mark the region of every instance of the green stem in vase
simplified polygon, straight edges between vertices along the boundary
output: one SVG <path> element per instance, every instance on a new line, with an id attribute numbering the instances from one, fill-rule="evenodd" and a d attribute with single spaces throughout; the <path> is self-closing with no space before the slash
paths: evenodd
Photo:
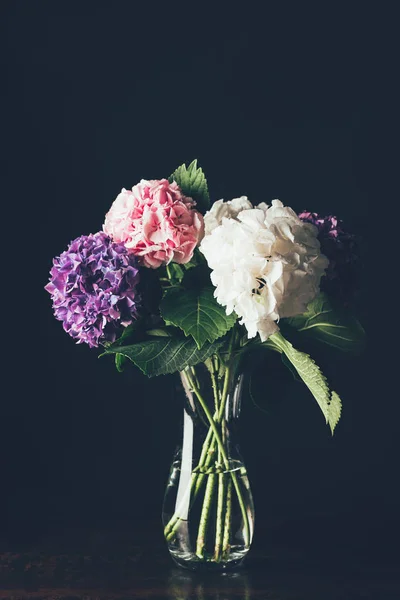
<path id="1" fill-rule="evenodd" d="M 197 538 L 196 551 L 197 556 L 203 559 L 209 518 L 215 485 L 215 475 L 213 473 L 208 475 L 207 485 L 205 493 Z M 216 543 L 214 553 L 214 560 L 219 561 L 222 542 L 222 516 L 224 507 L 223 503 L 224 501 L 223 474 L 219 472 L 218 476 L 217 518 L 216 539 Z M 219 402 L 222 401 L 216 375 L 215 357 L 213 355 L 206 363 L 211 378 L 215 407 L 215 413 L 213 419 L 218 421 L 219 411 Z M 212 461 L 216 448 L 216 442 L 211 426 L 208 432 L 212 434 L 212 439 L 206 439 L 203 445 L 200 461 L 206 469 Z M 205 474 L 201 472 L 197 479 L 194 496 L 196 497 L 202 486 Z M 221 452 L 218 447 L 218 464 L 221 465 Z M 197 384 L 194 367 L 192 369 L 195 384 Z M 204 455 L 207 457 L 205 462 L 202 460 Z"/>
<path id="2" fill-rule="evenodd" d="M 212 430 L 219 449 L 221 453 L 222 460 L 225 468 L 230 474 L 236 492 L 244 523 L 244 542 L 247 547 L 250 543 L 250 530 L 247 512 L 236 474 L 236 472 L 230 470 L 230 465 L 217 425 L 212 416 L 207 404 L 188 373 L 186 373 L 193 390 L 206 416 Z M 228 378 L 230 369 L 227 366 L 225 377 Z M 225 381 L 224 389 L 228 384 L 226 380 Z M 221 415 L 221 408 L 223 403 L 221 401 L 220 410 Z"/>
<path id="3" fill-rule="evenodd" d="M 208 469 L 209 469 L 212 462 L 215 457 L 216 449 L 216 443 L 213 435 L 211 435 L 211 444 L 209 443 L 207 448 L 206 457 L 205 461 L 201 464 L 201 471 L 197 475 L 196 482 L 195 480 L 194 499 L 195 499 L 199 492 L 203 484 Z M 211 434 L 213 433 L 210 428 Z"/>
<path id="4" fill-rule="evenodd" d="M 218 497 L 217 506 L 216 529 L 216 533 L 214 555 L 214 560 L 219 563 L 221 559 L 221 553 L 223 541 L 224 514 L 225 510 L 225 473 L 218 473 Z M 229 371 L 226 371 L 222 395 L 220 399 L 220 413 L 218 410 L 218 421 L 221 425 L 222 439 L 224 446 L 226 443 L 226 435 L 223 418 L 223 413 L 227 398 L 229 378 Z M 218 462 L 220 465 L 222 461 L 222 457 L 220 449 L 218 449 Z M 213 365 L 215 369 L 215 363 Z"/>
<path id="5" fill-rule="evenodd" d="M 196 471 L 192 475 L 190 487 L 188 488 L 187 493 L 192 495 L 191 507 L 192 507 L 199 493 L 207 475 L 205 472 Z M 182 506 L 179 506 L 176 512 L 165 527 L 164 530 L 164 535 L 169 542 L 174 536 L 180 524 L 180 510 L 185 503 L 187 498 L 186 494 L 182 501 Z M 202 449 L 205 450 L 204 455 L 203 462 L 199 462 L 198 468 L 200 468 L 205 471 L 210 468 L 210 466 L 216 451 L 215 441 L 213 440 L 210 448 L 206 447 L 207 438 Z M 210 429 L 209 433 L 211 432 L 210 438 L 212 438 L 212 432 Z"/>
<path id="6" fill-rule="evenodd" d="M 230 536 L 231 520 L 232 498 L 232 482 L 233 481 L 229 480 L 227 485 L 226 500 L 226 510 L 225 517 L 223 538 L 222 551 L 223 558 L 229 554 L 230 546 Z"/>
<path id="7" fill-rule="evenodd" d="M 201 488 L 206 475 L 199 470 L 202 469 L 206 469 L 210 466 L 216 451 L 215 442 L 213 439 L 213 433 L 210 427 L 205 439 L 196 472 L 193 472 L 191 480 L 190 489 L 187 490 L 187 493 L 193 494 L 193 498 L 192 505 L 195 500 Z M 164 529 L 164 535 L 169 542 L 174 536 L 176 531 L 179 527 L 180 521 L 180 510 L 185 503 L 187 498 L 187 494 L 182 500 L 182 506 L 179 506 L 175 513 L 172 517 Z"/>
<path id="8" fill-rule="evenodd" d="M 210 373 L 212 384 L 213 393 L 214 393 L 215 410 L 218 417 L 219 411 L 219 403 L 220 397 L 219 388 L 216 375 L 217 369 L 215 364 L 214 355 L 205 363 Z"/>
<path id="9" fill-rule="evenodd" d="M 211 508 L 211 500 L 214 493 L 215 483 L 214 467 L 211 467 L 212 471 L 208 476 L 207 485 L 203 503 L 196 545 L 196 553 L 199 558 L 203 558 L 209 519 L 209 515 Z M 211 426 L 208 433 L 212 436 L 208 440 L 208 434 L 203 446 L 200 461 L 204 465 L 203 470 L 207 469 L 213 461 L 216 449 L 216 440 Z M 214 357 L 212 357 L 205 363 L 210 374 L 214 398 L 215 412 L 212 420 L 218 420 L 220 394 L 216 374 Z M 199 474 L 195 484 L 194 499 L 195 499 L 203 484 L 204 479 L 206 476 L 204 472 Z M 221 512 L 222 508 L 220 493 L 220 486 L 218 486 L 218 511 Z M 218 451 L 218 462 L 221 463 L 221 456 L 219 448 Z M 204 455 L 206 456 L 206 461 L 201 461 Z"/>
<path id="10" fill-rule="evenodd" d="M 215 474 L 211 472 L 208 476 L 203 506 L 200 519 L 199 531 L 197 539 L 196 550 L 196 555 L 200 558 L 204 558 L 204 550 L 206 542 L 206 538 L 209 518 L 208 519 L 212 501 L 215 485 Z"/>
<path id="11" fill-rule="evenodd" d="M 216 536 L 214 554 L 214 559 L 217 563 L 221 560 L 221 553 L 223 541 L 224 514 L 225 488 L 225 473 L 218 473 L 218 492 L 217 509 L 216 532 Z"/>
<path id="12" fill-rule="evenodd" d="M 187 494 L 191 493 L 191 491 L 196 480 L 197 473 L 193 473 L 190 487 L 186 491 L 181 504 L 176 511 L 176 512 L 172 517 L 164 529 L 164 535 L 167 541 L 169 541 L 173 539 L 177 530 L 179 527 L 181 521 L 181 517 L 179 515 L 180 511 L 184 505 L 187 499 Z"/>
<path id="13" fill-rule="evenodd" d="M 202 450 L 199 461 L 198 467 L 197 467 L 199 471 L 205 466 L 209 464 L 212 458 L 212 454 L 213 454 L 211 450 L 210 445 L 212 441 L 213 435 L 211 428 L 208 431 L 207 435 L 203 444 Z"/>
<path id="14" fill-rule="evenodd" d="M 219 563 L 221 559 L 221 553 L 223 538 L 223 528 L 225 505 L 224 506 L 225 496 L 225 473 L 218 473 L 218 499 L 217 506 L 216 529 L 216 534 L 214 554 L 214 560 Z M 225 446 L 226 440 L 224 422 L 222 418 L 221 429 L 223 443 Z M 218 449 L 218 464 L 222 464 L 222 457 L 220 449 Z"/>
<path id="15" fill-rule="evenodd" d="M 205 471 L 209 468 L 214 458 L 216 450 L 216 442 L 211 426 L 204 442 L 198 466 L 192 476 L 190 489 L 190 493 L 193 494 L 193 503 L 200 491 L 205 479 L 206 475 Z M 223 408 L 226 402 L 228 381 L 225 377 L 224 389 L 221 400 L 222 411 L 218 412 L 220 396 L 219 386 L 216 375 L 218 371 L 218 357 L 214 356 L 210 360 L 210 365 L 207 365 L 208 370 L 210 371 L 215 402 L 216 413 L 214 417 L 219 423 L 223 413 Z M 180 520 L 178 507 L 175 516 L 174 514 L 164 529 L 164 534 L 168 542 L 173 538 L 175 533 L 179 526 Z M 191 367 L 191 373 L 196 372 Z"/>
<path id="16" fill-rule="evenodd" d="M 223 388 L 221 400 L 219 407 L 218 416 L 218 422 L 221 423 L 223 418 L 228 394 L 230 375 L 230 369 L 231 368 L 227 367 L 225 372 Z"/>
<path id="17" fill-rule="evenodd" d="M 218 380 L 219 364 L 223 364 L 219 356 L 214 355 L 206 366 L 210 372 L 215 402 L 215 414 L 212 416 L 201 394 L 195 369 L 191 366 L 184 375 L 189 385 L 199 401 L 210 425 L 209 430 L 205 439 L 198 465 L 192 476 L 191 483 L 188 487 L 188 493 L 192 494 L 191 508 L 196 499 L 206 478 L 210 501 L 203 499 L 203 523 L 206 528 L 212 498 L 209 494 L 214 491 L 215 480 L 210 481 L 207 469 L 211 474 L 213 469 L 210 465 L 214 462 L 215 453 L 218 446 L 218 462 L 224 464 L 225 469 L 229 471 L 229 461 L 225 450 L 226 434 L 223 420 L 228 393 L 231 373 L 231 365 L 224 365 L 223 377 L 224 379 L 222 394 Z M 230 473 L 230 477 L 227 482 L 224 476 L 218 475 L 218 496 L 216 538 L 214 555 L 220 561 L 221 545 L 223 557 L 229 552 L 231 514 L 232 506 L 232 482 L 233 482 L 238 499 L 244 522 L 244 541 L 247 546 L 250 542 L 250 531 L 248 518 L 235 471 Z M 180 524 L 179 508 L 166 526 L 164 531 L 167 541 L 172 540 Z M 232 332 L 228 353 L 230 357 L 235 340 L 235 332 Z M 218 423 L 222 425 L 222 441 L 217 428 Z M 202 530 L 200 534 L 200 547 L 203 535 Z M 225 496 L 225 504 L 222 500 Z M 223 526 L 223 532 L 221 528 L 221 522 Z"/>
<path id="18" fill-rule="evenodd" d="M 200 471 L 206 471 L 210 466 L 214 458 L 216 450 L 216 441 L 211 428 L 210 427 L 207 436 L 204 442 L 199 463 Z M 214 420 L 219 418 L 219 409 L 220 393 L 216 375 L 217 371 L 216 362 L 217 359 L 214 355 L 205 363 L 210 373 L 212 383 L 212 387 L 214 395 L 215 409 Z M 200 472 L 195 483 L 194 500 L 202 487 L 205 475 L 204 472 Z"/>
<path id="19" fill-rule="evenodd" d="M 218 371 L 218 356 L 214 356 L 210 359 L 212 360 L 210 372 L 214 394 L 215 404 L 217 414 L 214 415 L 214 421 L 221 423 L 222 421 L 228 394 L 229 382 L 229 370 L 225 371 L 224 383 L 223 387 L 222 396 L 220 393 L 216 375 Z M 199 466 L 204 467 L 206 470 L 210 465 L 214 456 L 216 448 L 216 441 L 212 427 L 211 426 L 203 445 Z M 199 476 L 196 487 L 196 494 L 201 484 L 201 478 Z M 225 438 L 225 429 L 222 428 L 223 437 Z M 218 458 L 219 462 L 221 462 L 221 457 Z M 225 444 L 225 439 L 222 440 Z M 205 460 L 202 459 L 206 456 Z"/>

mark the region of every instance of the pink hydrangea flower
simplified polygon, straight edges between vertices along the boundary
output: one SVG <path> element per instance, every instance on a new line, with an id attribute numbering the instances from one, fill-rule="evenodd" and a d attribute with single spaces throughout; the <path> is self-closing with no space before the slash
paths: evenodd
<path id="1" fill-rule="evenodd" d="M 148 181 L 143 179 L 130 190 L 123 189 L 115 200 L 106 216 L 103 229 L 114 241 L 123 243 L 129 252 L 139 257 L 144 267 L 157 268 L 172 261 L 182 264 L 189 262 L 193 255 L 194 250 L 201 240 L 204 234 L 204 223 L 202 215 L 194 209 L 195 202 L 190 198 L 184 196 L 176 182 L 170 183 L 165 179 Z"/>

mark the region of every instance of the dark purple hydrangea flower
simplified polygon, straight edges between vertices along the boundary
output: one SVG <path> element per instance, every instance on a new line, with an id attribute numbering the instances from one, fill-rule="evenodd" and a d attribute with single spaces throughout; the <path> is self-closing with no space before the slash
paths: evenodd
<path id="1" fill-rule="evenodd" d="M 97 347 L 102 341 L 114 341 L 118 330 L 132 323 L 137 317 L 139 296 L 136 290 L 139 280 L 139 273 L 137 259 L 128 253 L 123 244 L 115 243 L 103 232 L 79 237 L 72 241 L 67 250 L 53 260 L 53 266 L 50 272 L 50 282 L 44 287 L 52 296 L 55 319 L 62 321 L 64 330 L 79 343 L 85 342 L 91 347 Z"/>
<path id="2" fill-rule="evenodd" d="M 336 217 L 331 215 L 322 217 L 316 213 L 307 212 L 303 212 L 298 215 L 302 221 L 311 223 L 316 226 L 319 232 L 318 236 L 321 246 L 321 252 L 330 260 L 329 265 L 326 271 L 326 276 L 321 279 L 321 289 L 340 301 L 343 305 L 348 305 L 354 297 L 357 289 L 359 279 L 358 274 L 360 264 L 357 239 L 356 236 L 345 231 L 342 226 L 342 222 Z"/>

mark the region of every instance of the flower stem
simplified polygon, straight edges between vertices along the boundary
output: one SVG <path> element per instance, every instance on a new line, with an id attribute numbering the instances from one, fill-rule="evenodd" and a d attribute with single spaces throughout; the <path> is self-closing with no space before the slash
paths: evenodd
<path id="1" fill-rule="evenodd" d="M 218 473 L 218 492 L 217 511 L 216 532 L 216 536 L 214 554 L 214 560 L 219 563 L 221 559 L 221 552 L 223 540 L 223 528 L 224 524 L 223 519 L 224 508 L 225 494 L 225 473 Z"/>
<path id="2" fill-rule="evenodd" d="M 213 438 L 213 432 L 210 428 L 205 439 L 198 465 L 198 469 L 207 469 L 212 461 L 216 450 L 215 446 L 215 442 Z M 187 493 L 193 494 L 193 504 L 201 488 L 206 474 L 200 471 L 197 471 L 192 473 L 190 488 Z M 179 526 L 180 522 L 180 517 L 179 517 L 181 506 L 179 506 L 175 513 L 167 524 L 164 529 L 164 535 L 167 541 L 171 540 Z M 185 496 L 182 500 L 182 506 L 185 502 L 187 497 L 185 493 Z"/>
<path id="3" fill-rule="evenodd" d="M 208 525 L 208 519 L 209 513 L 211 506 L 213 494 L 215 486 L 215 474 L 211 472 L 208 476 L 207 484 L 205 493 L 203 506 L 200 519 L 199 531 L 197 539 L 196 550 L 196 555 L 200 558 L 204 558 L 204 550 L 206 542 L 206 538 Z"/>
<path id="4" fill-rule="evenodd" d="M 232 498 L 232 482 L 233 481 L 229 480 L 227 485 L 226 500 L 226 510 L 225 517 L 223 538 L 222 551 L 223 558 L 229 554 L 230 546 L 230 534 L 231 520 Z"/>
<path id="5" fill-rule="evenodd" d="M 210 372 L 215 405 L 215 412 L 212 416 L 201 391 L 195 368 L 190 366 L 182 374 L 186 379 L 188 386 L 195 395 L 209 424 L 209 429 L 203 444 L 202 450 L 198 464 L 192 475 L 191 481 L 186 493 L 191 495 L 191 509 L 203 485 L 207 480 L 199 526 L 196 553 L 200 558 L 204 558 L 204 552 L 211 508 L 217 479 L 218 483 L 214 553 L 213 559 L 217 562 L 229 556 L 232 510 L 232 484 L 235 489 L 243 519 L 244 529 L 244 542 L 247 547 L 250 543 L 250 526 L 246 509 L 236 472 L 230 470 L 230 463 L 226 446 L 228 439 L 224 420 L 225 410 L 232 373 L 232 359 L 228 363 L 218 355 L 214 355 L 204 363 Z M 163 531 L 168 542 L 173 539 L 181 523 L 179 507 Z M 232 331 L 227 357 L 231 357 L 236 338 L 236 332 Z M 223 364 L 223 384 L 221 389 L 219 371 Z M 218 464 L 218 470 L 222 468 L 226 472 L 215 474 L 215 468 Z M 203 414 L 199 413 L 200 418 L 204 420 Z M 218 448 L 218 457 L 214 456 Z"/>
<path id="6" fill-rule="evenodd" d="M 216 449 L 216 443 L 213 434 L 212 430 L 210 429 L 211 434 L 212 434 L 210 439 L 211 443 L 209 441 L 208 444 L 207 451 L 205 461 L 201 465 L 202 470 L 207 470 L 212 462 L 215 455 Z M 207 475 L 203 472 L 199 472 L 197 478 L 196 478 L 194 494 L 194 500 L 197 495 L 199 491 L 202 486 L 204 478 Z M 207 442 L 207 439 L 205 440 L 203 449 Z"/>
<path id="7" fill-rule="evenodd" d="M 245 546 L 249 546 L 250 542 L 250 530 L 247 512 L 236 474 L 236 472 L 230 470 L 230 464 L 217 427 L 217 423 L 215 422 L 207 405 L 199 390 L 194 383 L 187 371 L 186 375 L 199 402 L 206 416 L 212 430 L 219 449 L 221 453 L 221 457 L 225 468 L 230 474 L 238 499 L 244 523 L 244 540 Z M 227 380 L 229 377 L 229 367 L 226 368 L 224 390 L 228 385 Z M 221 400 L 220 411 L 222 415 L 221 410 L 223 403 Z"/>
<path id="8" fill-rule="evenodd" d="M 225 508 L 224 502 L 225 500 L 225 473 L 219 473 L 218 478 L 218 499 L 217 506 L 216 529 L 216 534 L 214 554 L 214 560 L 219 563 L 221 559 L 221 550 L 223 543 L 224 512 Z M 225 429 L 223 419 L 223 413 L 227 398 L 229 378 L 229 371 L 225 373 L 224 385 L 220 399 L 220 413 L 218 410 L 218 421 L 221 425 L 222 439 L 224 445 L 226 442 Z M 222 461 L 222 457 L 220 449 L 218 449 L 218 462 L 220 465 Z M 213 363 L 212 377 L 213 375 L 215 380 L 216 360 Z M 219 389 L 216 385 L 217 393 Z"/>

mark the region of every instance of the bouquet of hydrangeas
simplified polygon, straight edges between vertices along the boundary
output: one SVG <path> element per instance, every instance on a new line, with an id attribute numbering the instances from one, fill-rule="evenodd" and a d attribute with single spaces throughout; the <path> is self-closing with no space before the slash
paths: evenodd
<path id="1" fill-rule="evenodd" d="M 254 205 L 244 196 L 228 201 L 219 200 L 211 204 L 205 176 L 194 160 L 189 166 L 182 165 L 168 179 L 141 181 L 130 190 L 122 189 L 106 215 L 102 231 L 75 239 L 62 254 L 54 259 L 47 291 L 51 294 L 55 317 L 62 322 L 65 331 L 77 342 L 103 348 L 103 355 L 114 356 L 117 369 L 122 370 L 126 362 L 132 363 L 149 377 L 179 372 L 188 400 L 189 411 L 206 426 L 198 457 L 191 455 L 190 474 L 165 524 L 165 534 L 173 553 L 221 563 L 237 562 L 244 554 L 234 553 L 234 502 L 239 515 L 243 549 L 248 550 L 252 532 L 252 511 L 246 501 L 248 486 L 233 463 L 230 446 L 228 406 L 235 394 L 233 385 L 243 358 L 250 352 L 275 351 L 309 388 L 333 433 L 341 415 L 341 401 L 313 360 L 291 344 L 290 332 L 296 332 L 296 337 L 309 336 L 343 351 L 357 351 L 363 344 L 365 332 L 348 310 L 354 286 L 357 258 L 355 238 L 344 231 L 341 222 L 334 216 L 322 217 L 310 212 L 297 213 L 279 200 Z M 190 510 L 197 503 L 201 508 L 195 528 L 196 545 L 192 552 L 190 536 L 182 534 Z M 210 402 L 201 379 L 202 368 L 207 373 L 212 391 Z M 184 480 L 184 451 L 180 456 L 181 479 Z"/>

